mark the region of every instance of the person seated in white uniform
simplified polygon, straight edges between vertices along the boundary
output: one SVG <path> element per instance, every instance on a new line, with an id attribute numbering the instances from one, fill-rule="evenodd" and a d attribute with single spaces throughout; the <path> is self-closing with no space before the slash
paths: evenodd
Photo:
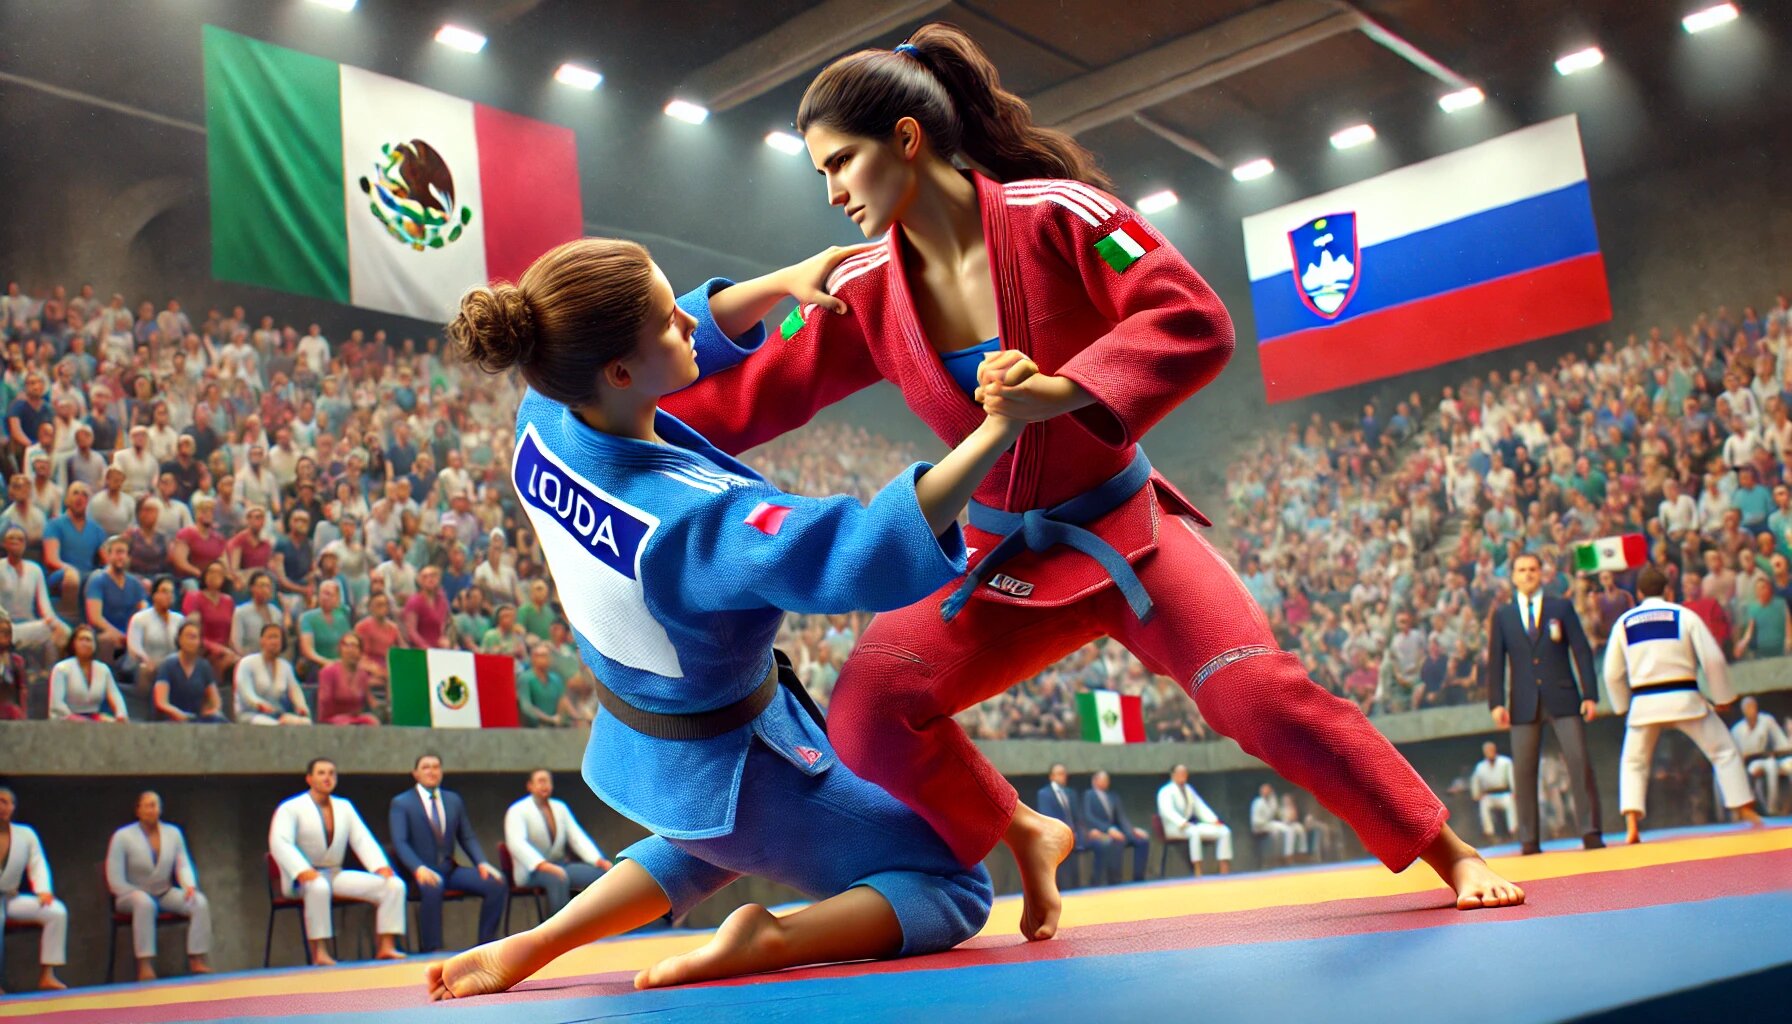
<path id="1" fill-rule="evenodd" d="M 236 723 L 262 725 L 312 725 L 311 714 L 291 663 L 281 655 L 286 641 L 285 629 L 276 623 L 261 628 L 258 651 L 240 659 L 235 668 Z"/>
<path id="2" fill-rule="evenodd" d="M 537 768 L 530 774 L 527 785 L 529 795 L 513 803 L 506 812 L 504 823 L 505 842 L 513 863 L 513 885 L 538 886 L 546 891 L 549 917 L 558 912 L 570 899 L 571 895 L 588 887 L 613 866 L 576 820 L 565 802 L 553 798 L 553 775 L 546 768 Z"/>
<path id="3" fill-rule="evenodd" d="M 1266 861 L 1271 861 L 1278 865 L 1285 865 L 1304 849 L 1305 830 L 1303 825 L 1282 820 L 1280 800 L 1270 783 L 1266 782 L 1260 787 L 1259 796 L 1253 800 L 1250 810 L 1252 834 L 1262 838 L 1265 844 Z"/>
<path id="4" fill-rule="evenodd" d="M 154 962 L 157 950 L 156 920 L 163 911 L 188 918 L 187 949 L 189 971 L 198 974 L 211 973 L 206 960 L 212 938 L 208 898 L 198 889 L 196 872 L 181 828 L 161 820 L 162 802 L 157 792 L 145 790 L 136 801 L 136 822 L 116 830 L 109 843 L 106 862 L 106 878 L 117 912 L 131 914 L 138 981 L 155 980 Z"/>
<path id="5" fill-rule="evenodd" d="M 1496 838 L 1495 812 L 1503 813 L 1506 836 L 1516 835 L 1518 818 L 1514 790 L 1514 764 L 1510 758 L 1499 753 L 1496 743 L 1489 741 L 1483 744 L 1484 758 L 1476 764 L 1470 779 L 1470 795 L 1477 802 L 1484 836 L 1490 841 Z"/>
<path id="6" fill-rule="evenodd" d="M 1757 699 L 1750 695 L 1741 701 L 1742 716 L 1731 728 L 1731 733 L 1738 747 L 1748 774 L 1751 778 L 1762 778 L 1765 792 L 1765 809 L 1770 815 L 1779 811 L 1779 783 L 1782 775 L 1792 776 L 1792 742 L 1773 715 L 1760 713 Z"/>
<path id="7" fill-rule="evenodd" d="M 1172 770 L 1169 782 L 1160 789 L 1157 795 L 1157 808 L 1166 840 L 1187 840 L 1190 862 L 1197 877 L 1202 873 L 1204 841 L 1213 841 L 1220 873 L 1229 873 L 1233 852 L 1232 830 L 1223 823 L 1188 782 L 1189 772 L 1185 765 L 1178 764 Z"/>
<path id="8" fill-rule="evenodd" d="M 41 925 L 39 990 L 59 990 L 67 987 L 56 975 L 55 967 L 66 965 L 67 911 L 65 905 L 53 895 L 51 873 L 36 832 L 29 827 L 12 821 L 17 799 L 12 790 L 0 786 L 0 932 L 8 919 Z M 31 892 L 21 892 L 25 880 L 30 882 Z"/>
<path id="9" fill-rule="evenodd" d="M 403 959 L 396 942 L 405 929 L 405 887 L 392 870 L 380 846 L 350 801 L 332 796 L 338 779 L 336 763 L 326 758 L 314 758 L 306 769 L 307 791 L 285 801 L 275 810 L 269 832 L 269 848 L 279 868 L 281 890 L 288 895 L 303 895 L 305 929 L 313 965 L 334 965 L 327 949 L 333 930 L 331 903 L 336 896 L 376 904 L 377 959 Z M 365 870 L 349 870 L 344 867 L 350 849 Z"/>

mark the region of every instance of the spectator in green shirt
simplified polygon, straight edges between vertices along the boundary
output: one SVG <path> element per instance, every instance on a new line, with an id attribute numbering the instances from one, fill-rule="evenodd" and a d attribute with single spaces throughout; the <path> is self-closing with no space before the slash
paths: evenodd
<path id="1" fill-rule="evenodd" d="M 479 642 L 479 653 L 507 655 L 520 662 L 527 657 L 529 634 L 518 625 L 516 608 L 507 604 L 499 607 L 496 613 L 495 625 L 484 633 Z"/>
<path id="2" fill-rule="evenodd" d="M 518 611 L 518 622 L 526 631 L 538 640 L 551 640 L 551 625 L 558 617 L 553 608 L 549 603 L 549 588 L 546 580 L 536 579 L 529 583 L 529 599 Z"/>
<path id="3" fill-rule="evenodd" d="M 552 652 L 552 668 L 564 681 L 570 681 L 583 667 L 582 659 L 577 647 L 572 638 L 569 625 L 563 619 L 556 619 L 550 626 L 550 637 L 548 642 Z"/>
<path id="4" fill-rule="evenodd" d="M 323 667 L 338 661 L 341 638 L 353 630 L 353 622 L 347 610 L 341 603 L 341 583 L 335 579 L 326 579 L 318 587 L 318 606 L 304 612 L 299 619 L 299 673 L 308 680 L 314 678 Z"/>
<path id="5" fill-rule="evenodd" d="M 1785 599 L 1774 592 L 1772 582 L 1764 576 L 1757 575 L 1754 580 L 1752 596 L 1740 601 L 1740 616 L 1745 624 L 1734 650 L 1734 657 L 1740 659 L 1750 654 L 1763 657 L 1769 657 L 1792 653 L 1788 648 L 1788 638 L 1792 636 L 1792 613 Z"/>
<path id="6" fill-rule="evenodd" d="M 456 611 L 452 619 L 458 646 L 470 650 L 477 650 L 482 639 L 493 626 L 493 621 L 486 609 L 483 591 L 476 587 L 468 587 L 459 594 L 456 600 Z"/>
<path id="7" fill-rule="evenodd" d="M 558 709 L 565 689 L 563 678 L 551 669 L 552 651 L 548 642 L 542 641 L 534 645 L 531 652 L 529 669 L 520 677 L 518 689 L 519 708 L 524 726 L 529 727 L 560 727 L 567 724 Z"/>

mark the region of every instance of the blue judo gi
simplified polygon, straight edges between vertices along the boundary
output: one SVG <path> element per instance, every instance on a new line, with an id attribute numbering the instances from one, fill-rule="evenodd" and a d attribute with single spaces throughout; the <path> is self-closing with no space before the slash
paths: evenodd
<path id="1" fill-rule="evenodd" d="M 680 716 L 723 708 L 754 694 L 773 669 L 772 644 L 785 610 L 815 613 L 897 609 L 922 599 L 964 573 L 965 552 L 958 526 L 935 538 L 920 510 L 914 483 L 929 466 L 917 463 L 898 476 L 867 507 L 850 497 L 814 498 L 785 494 L 666 412 L 656 418 L 657 444 L 596 432 L 566 407 L 531 390 L 518 410 L 513 480 L 550 566 L 582 656 L 605 687 L 628 704 L 647 712 Z M 947 949 L 977 933 L 987 918 L 993 890 L 983 867 L 965 869 L 926 822 L 895 798 L 841 766 L 824 733 L 790 693 L 781 688 L 750 723 L 708 740 L 661 739 L 633 730 L 608 713 L 597 716 L 581 772 L 596 795 L 655 834 L 620 853 L 649 871 L 680 915 L 743 873 L 760 875 L 822 899 L 863 884 L 887 898 L 902 925 L 903 956 Z M 714 281 L 678 301 L 720 339 L 705 299 L 727 282 Z"/>

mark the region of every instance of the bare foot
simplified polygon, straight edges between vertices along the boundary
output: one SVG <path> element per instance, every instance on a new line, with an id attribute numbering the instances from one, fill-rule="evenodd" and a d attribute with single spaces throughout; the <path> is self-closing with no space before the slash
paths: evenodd
<path id="1" fill-rule="evenodd" d="M 396 949 L 387 949 L 376 952 L 375 959 L 393 961 L 406 959 L 408 955 L 403 952 Z"/>
<path id="2" fill-rule="evenodd" d="M 1435 840 L 1421 853 L 1421 857 L 1455 893 L 1457 910 L 1466 910 L 1518 905 L 1524 902 L 1523 890 L 1493 871 L 1474 848 L 1465 843 L 1446 825 Z"/>
<path id="3" fill-rule="evenodd" d="M 145 961 L 140 963 L 137 973 L 136 981 L 141 982 L 153 981 L 157 979 L 157 975 L 151 962 Z"/>
<path id="4" fill-rule="evenodd" d="M 66 989 L 67 985 L 59 980 L 53 972 L 45 970 L 40 976 L 37 988 L 41 991 L 57 991 Z"/>
<path id="5" fill-rule="evenodd" d="M 1626 834 L 1625 843 L 1630 844 L 1637 844 L 1641 842 L 1640 831 L 1640 816 L 1633 814 L 1626 814 Z"/>
<path id="6" fill-rule="evenodd" d="M 314 953 L 312 965 L 321 967 L 334 966 L 338 963 L 333 957 L 322 949 L 319 949 Z"/>
<path id="7" fill-rule="evenodd" d="M 432 1000 L 468 997 L 505 991 L 529 977 L 543 965 L 536 962 L 536 953 L 528 932 L 479 946 L 448 959 L 430 964 L 426 970 L 426 983 Z"/>
<path id="8" fill-rule="evenodd" d="M 1056 868 L 1074 851 L 1075 837 L 1068 826 L 1019 804 L 1004 838 L 1015 858 L 1020 872 L 1023 890 L 1023 908 L 1019 932 L 1029 941 L 1048 940 L 1055 936 L 1062 904 L 1056 881 Z"/>
<path id="9" fill-rule="evenodd" d="M 782 966 L 784 962 L 784 930 L 778 919 L 762 906 L 747 903 L 729 915 L 709 942 L 696 950 L 666 959 L 638 973 L 634 981 L 637 990 L 693 983 L 755 973 Z"/>
<path id="10" fill-rule="evenodd" d="M 1753 828 L 1764 828 L 1766 823 L 1752 804 L 1735 810 L 1736 815 Z"/>
<path id="11" fill-rule="evenodd" d="M 213 970 L 205 960 L 201 958 L 189 958 L 189 972 L 195 974 L 208 974 L 213 973 Z"/>

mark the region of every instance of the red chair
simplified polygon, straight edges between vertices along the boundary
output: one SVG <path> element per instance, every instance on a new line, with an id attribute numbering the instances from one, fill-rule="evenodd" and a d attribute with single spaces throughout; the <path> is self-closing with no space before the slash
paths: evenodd
<path id="1" fill-rule="evenodd" d="M 280 868 L 271 853 L 263 853 L 267 871 L 270 905 L 264 947 L 264 969 L 271 963 L 271 944 L 276 916 L 279 912 L 289 910 L 295 911 L 301 928 L 301 938 L 307 963 L 312 963 L 312 952 L 308 935 L 305 930 L 302 897 L 295 895 L 287 895 L 282 891 Z M 332 912 L 336 920 L 335 932 L 341 932 L 341 912 L 345 907 L 354 902 L 340 897 L 332 897 Z M 336 937 L 332 934 L 331 943 L 332 957 L 337 955 Z"/>
<path id="2" fill-rule="evenodd" d="M 1173 845 L 1180 844 L 1181 840 L 1170 840 L 1166 834 L 1161 816 L 1154 813 L 1151 818 L 1151 829 L 1152 839 L 1160 845 L 1160 854 L 1158 864 L 1158 878 L 1167 878 L 1167 859 Z M 1190 865 L 1191 874 L 1195 873 L 1192 861 Z M 1188 849 L 1183 845 L 1182 849 Z"/>
<path id="3" fill-rule="evenodd" d="M 115 978 L 117 940 L 120 929 L 129 929 L 133 923 L 132 914 L 116 909 L 116 898 L 110 895 L 109 880 L 106 876 L 106 867 L 103 863 L 100 867 L 102 887 L 113 907 L 109 935 L 106 983 L 111 984 Z M 164 910 L 158 910 L 156 921 L 157 932 L 169 927 L 178 927 L 189 923 L 189 918 Z"/>
<path id="4" fill-rule="evenodd" d="M 500 842 L 497 847 L 498 867 L 510 888 L 506 902 L 504 920 L 504 931 L 506 935 L 512 934 L 511 921 L 511 909 L 516 897 L 533 897 L 539 923 L 545 920 L 546 914 L 545 888 L 538 886 L 515 885 L 514 861 L 506 843 Z"/>

